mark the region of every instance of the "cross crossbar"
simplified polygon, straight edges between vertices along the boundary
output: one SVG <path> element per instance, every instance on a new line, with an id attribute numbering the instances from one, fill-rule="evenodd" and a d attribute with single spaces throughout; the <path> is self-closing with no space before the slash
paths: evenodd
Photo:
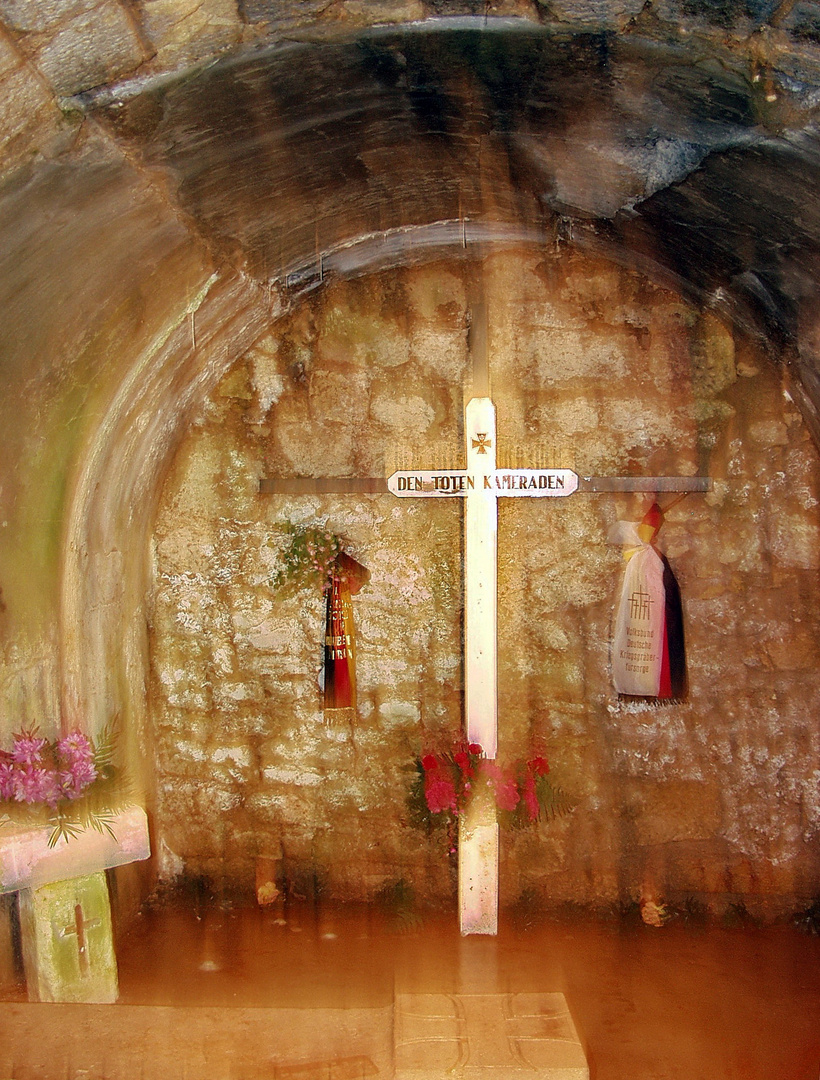
<path id="1" fill-rule="evenodd" d="M 396 472 L 389 477 L 263 478 L 259 480 L 259 494 L 301 495 L 322 494 L 395 494 L 390 485 L 392 479 L 418 474 L 414 473 Z M 709 491 L 712 483 L 710 478 L 698 476 L 682 476 L 678 477 L 662 476 L 611 476 L 587 477 L 577 476 L 577 493 L 588 493 L 642 492 L 651 493 L 701 493 Z M 570 471 L 566 470 L 507 470 L 512 473 Z M 434 473 L 442 477 L 455 475 L 452 471 Z M 466 475 L 466 471 L 456 470 L 457 475 Z M 461 492 L 451 491 L 449 495 L 456 496 Z M 445 496 L 447 492 L 442 491 L 440 495 Z"/>

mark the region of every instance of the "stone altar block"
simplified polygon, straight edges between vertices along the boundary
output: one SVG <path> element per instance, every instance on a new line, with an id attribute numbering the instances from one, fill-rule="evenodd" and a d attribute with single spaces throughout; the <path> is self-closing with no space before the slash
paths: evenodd
<path id="1" fill-rule="evenodd" d="M 0 894 L 34 888 L 57 881 L 83 876 L 150 857 L 150 847 L 146 814 L 142 807 L 130 807 L 117 815 L 112 824 L 112 835 L 89 828 L 70 840 L 60 839 L 50 848 L 48 842 L 53 829 L 49 826 L 26 827 L 8 826 L 0 827 Z"/>
<path id="2" fill-rule="evenodd" d="M 118 998 L 118 982 L 106 874 L 100 872 L 85 877 L 56 882 L 39 888 L 22 890 L 20 896 L 20 923 L 29 1000 L 53 1002 L 113 1003 Z"/>
<path id="3" fill-rule="evenodd" d="M 50 848 L 51 827 L 6 827 L 0 830 L 0 893 L 19 891 L 19 905 L 24 964 L 30 1001 L 113 1003 L 118 997 L 118 987 L 106 869 L 149 858 L 150 847 L 145 810 L 133 806 L 117 815 L 111 826 L 113 835 L 89 828 L 72 839 L 61 838 Z"/>
<path id="4" fill-rule="evenodd" d="M 395 1080 L 438 1080 L 445 1075 L 455 1080 L 524 1080 L 536 1074 L 544 1080 L 590 1080 L 584 1052 L 562 993 L 491 994 L 398 994 L 395 1003 Z"/>

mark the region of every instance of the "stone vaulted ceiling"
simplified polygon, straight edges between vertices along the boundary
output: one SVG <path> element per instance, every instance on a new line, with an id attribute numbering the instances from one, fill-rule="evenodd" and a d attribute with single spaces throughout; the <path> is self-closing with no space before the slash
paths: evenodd
<path id="1" fill-rule="evenodd" d="M 70 103 L 100 121 L 131 157 L 160 172 L 185 222 L 206 240 L 216 257 L 296 293 L 331 275 L 519 236 L 597 248 L 668 281 L 767 341 L 798 370 L 808 395 L 803 405 L 813 423 L 819 385 L 815 352 L 820 216 L 816 195 L 820 154 L 816 115 L 820 82 L 820 17 L 813 5 L 756 5 L 744 4 L 647 5 L 614 23 L 610 5 L 601 5 L 597 26 L 587 10 L 538 9 L 539 19 L 462 16 L 357 30 L 338 24 L 240 47 L 211 64 L 176 75 L 89 89 Z"/>
<path id="2" fill-rule="evenodd" d="M 815 286 L 820 224 L 815 196 L 818 158 L 817 108 L 820 92 L 820 18 L 817 5 L 800 0 L 582 0 L 422 3 L 417 0 L 356 0 L 298 3 L 252 0 L 0 0 L 0 73 L 4 96 L 6 193 L 11 199 L 46 163 L 64 160 L 99 122 L 113 146 L 165 193 L 184 229 L 205 239 L 216 260 L 286 288 L 310 286 L 325 275 L 416 257 L 435 249 L 516 237 L 593 246 L 665 278 L 790 354 L 811 400 L 819 396 L 815 354 Z M 100 167 L 85 157 L 89 191 L 100 182 Z"/>

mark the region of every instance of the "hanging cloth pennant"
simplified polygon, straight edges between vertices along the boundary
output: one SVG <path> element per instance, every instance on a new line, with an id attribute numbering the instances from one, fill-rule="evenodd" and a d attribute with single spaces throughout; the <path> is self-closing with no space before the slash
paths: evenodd
<path id="1" fill-rule="evenodd" d="M 343 551 L 335 558 L 326 590 L 326 621 L 324 659 L 324 711 L 326 719 L 351 719 L 355 718 L 356 698 L 355 645 L 355 629 L 351 597 L 356 594 L 369 579 L 370 573 L 366 568 Z"/>
<path id="2" fill-rule="evenodd" d="M 660 507 L 655 502 L 639 524 L 619 522 L 610 534 L 610 541 L 624 545 L 627 563 L 615 618 L 612 655 L 613 683 L 619 694 L 664 699 L 680 699 L 686 695 L 686 668 L 680 591 L 668 560 L 653 546 L 664 517 Z"/>

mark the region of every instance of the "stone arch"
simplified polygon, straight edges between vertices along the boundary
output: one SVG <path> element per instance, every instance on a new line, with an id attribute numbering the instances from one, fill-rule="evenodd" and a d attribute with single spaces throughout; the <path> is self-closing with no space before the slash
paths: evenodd
<path id="1" fill-rule="evenodd" d="M 138 41 L 127 64 L 95 65 L 64 78 L 32 48 L 42 37 L 21 37 L 9 46 L 16 78 L 33 69 L 43 109 L 58 109 L 51 90 L 71 95 L 46 139 L 24 124 L 10 145 L 11 168 L 0 205 L 9 253 L 2 263 L 8 381 L 27 393 L 7 396 L 2 416 L 9 429 L 2 479 L 9 526 L 2 552 L 9 560 L 5 699 L 10 727 L 21 717 L 52 726 L 61 700 L 67 723 L 81 710 L 94 726 L 122 708 L 132 754 L 145 731 L 141 713 L 145 555 L 150 521 L 165 463 L 197 399 L 271 318 L 331 277 L 409 261 L 432 250 L 457 252 L 534 236 L 539 243 L 604 252 L 672 284 L 761 341 L 768 361 L 789 360 L 792 392 L 817 432 L 815 306 L 818 242 L 811 33 L 758 27 L 740 44 L 726 44 L 725 27 L 697 25 L 697 45 L 670 41 L 656 11 L 630 24 L 606 12 L 595 26 L 483 19 L 330 34 L 326 42 L 281 43 L 274 29 L 260 46 L 183 73 L 172 66 L 231 43 L 232 34 L 169 60 L 131 82 L 115 83 L 145 60 Z M 2 17 L 17 35 L 63 34 L 45 15 L 30 26 L 19 22 L 20 5 L 8 4 Z M 337 94 L 352 101 L 337 146 L 321 109 Z M 398 169 L 390 157 L 392 122 L 409 138 Z M 226 86 L 243 87 L 241 127 Z M 219 170 L 210 169 L 208 123 L 213 127 Z M 36 611 L 20 598 L 35 577 Z M 542 107 L 556 123 L 538 125 Z M 736 26 L 740 9 L 723 9 Z"/>

